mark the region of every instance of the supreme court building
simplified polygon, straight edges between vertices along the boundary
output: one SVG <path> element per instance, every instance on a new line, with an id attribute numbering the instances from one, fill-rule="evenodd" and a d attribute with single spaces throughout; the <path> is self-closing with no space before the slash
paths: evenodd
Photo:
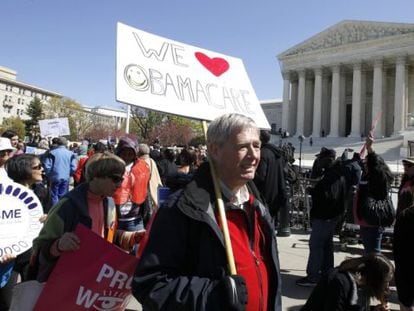
<path id="1" fill-rule="evenodd" d="M 294 135 L 340 137 L 359 137 L 368 133 L 372 125 L 376 123 L 375 137 L 387 137 L 397 135 L 414 129 L 414 24 L 346 20 L 331 27 L 278 55 L 284 82 L 282 128 Z"/>

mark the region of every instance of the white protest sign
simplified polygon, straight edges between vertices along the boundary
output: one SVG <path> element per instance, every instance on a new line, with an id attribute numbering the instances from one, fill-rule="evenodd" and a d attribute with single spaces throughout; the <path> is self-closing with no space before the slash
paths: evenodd
<path id="1" fill-rule="evenodd" d="M 0 186 L 0 257 L 6 254 L 20 254 L 32 247 L 32 241 L 38 235 L 42 226 L 38 219 L 43 215 L 43 208 L 38 198 L 31 190 L 24 186 L 13 182 L 7 182 L 1 181 Z"/>
<path id="2" fill-rule="evenodd" d="M 118 23 L 117 28 L 116 99 L 121 102 L 154 110 L 183 116 L 196 119 L 210 121 L 223 114 L 230 113 L 238 113 L 246 115 L 254 119 L 258 126 L 262 128 L 270 128 L 244 67 L 242 60 L 161 37 Z"/>
<path id="3" fill-rule="evenodd" d="M 39 120 L 40 133 L 42 137 L 57 137 L 61 136 L 70 135 L 70 131 L 69 127 L 68 118 L 53 118 L 55 119 L 51 119 Z"/>

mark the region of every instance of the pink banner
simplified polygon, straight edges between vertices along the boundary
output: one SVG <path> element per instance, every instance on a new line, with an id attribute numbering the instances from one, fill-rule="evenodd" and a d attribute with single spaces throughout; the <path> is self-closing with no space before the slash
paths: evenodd
<path id="1" fill-rule="evenodd" d="M 131 297 L 131 285 L 132 279 L 138 259 L 123 252 L 94 233 L 83 225 L 78 225 L 76 232 L 80 239 L 80 249 L 75 252 L 67 252 L 62 255 L 50 276 L 45 287 L 40 296 L 34 310 L 42 311 L 53 310 L 67 311 L 82 310 L 99 310 L 112 311 L 125 309 Z"/>

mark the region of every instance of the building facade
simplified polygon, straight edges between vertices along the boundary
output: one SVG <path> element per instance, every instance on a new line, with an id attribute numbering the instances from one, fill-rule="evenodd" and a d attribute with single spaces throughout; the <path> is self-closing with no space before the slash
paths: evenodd
<path id="1" fill-rule="evenodd" d="M 125 125 L 127 118 L 127 113 L 124 111 L 119 109 L 115 109 L 97 106 L 95 107 L 84 107 L 85 112 L 89 113 L 91 118 L 95 124 L 106 124 L 112 128 L 121 129 L 121 127 Z"/>
<path id="2" fill-rule="evenodd" d="M 351 21 L 345 20 L 278 55 L 284 82 L 282 128 L 294 135 L 340 137 L 359 137 L 368 133 L 373 125 L 375 126 L 375 137 L 386 137 L 398 135 L 414 129 L 414 24 L 373 22 L 365 21 Z"/>
<path id="3" fill-rule="evenodd" d="M 50 100 L 53 97 L 62 98 L 60 94 L 37 87 L 21 82 L 17 81 L 17 72 L 8 68 L 0 66 L 0 99 L 1 103 L 0 110 L 0 122 L 2 123 L 4 119 L 12 117 L 19 117 L 24 120 L 30 118 L 25 113 L 30 102 L 37 97 L 43 102 Z"/>
<path id="4" fill-rule="evenodd" d="M 279 132 L 279 129 L 282 130 L 282 111 L 283 101 L 278 99 L 273 99 L 275 100 L 266 100 L 260 101 L 260 104 L 267 119 L 271 127 L 271 131 L 273 135 Z"/>

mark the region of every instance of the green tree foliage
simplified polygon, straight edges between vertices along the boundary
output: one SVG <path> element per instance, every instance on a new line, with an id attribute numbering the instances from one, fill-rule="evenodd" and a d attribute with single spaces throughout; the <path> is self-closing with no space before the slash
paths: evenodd
<path id="1" fill-rule="evenodd" d="M 3 122 L 0 128 L 1 133 L 5 132 L 4 131 L 9 129 L 14 131 L 18 133 L 19 138 L 24 138 L 25 136 L 25 122 L 19 117 L 11 117 L 3 120 Z"/>
<path id="2" fill-rule="evenodd" d="M 152 143 L 151 139 L 153 135 L 151 135 L 154 128 L 163 123 L 164 119 L 167 118 L 165 114 L 137 107 L 131 106 L 130 132 L 135 132 L 142 140 L 147 142 Z"/>
<path id="3" fill-rule="evenodd" d="M 36 137 L 39 133 L 39 128 L 38 121 L 42 119 L 43 117 L 43 105 L 41 100 L 37 97 L 35 97 L 30 103 L 27 108 L 25 112 L 29 117 L 29 119 L 25 120 L 25 128 L 26 136 L 28 136 L 31 138 Z"/>

